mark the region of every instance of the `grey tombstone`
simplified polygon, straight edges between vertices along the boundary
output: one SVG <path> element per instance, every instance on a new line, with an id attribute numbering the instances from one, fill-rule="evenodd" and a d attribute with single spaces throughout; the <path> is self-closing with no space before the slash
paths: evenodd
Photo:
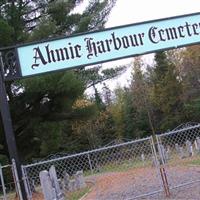
<path id="1" fill-rule="evenodd" d="M 180 157 L 181 159 L 185 158 L 184 153 L 183 147 L 179 147 L 180 151 Z"/>
<path id="2" fill-rule="evenodd" d="M 144 163 L 145 159 L 145 156 L 143 152 L 141 155 L 141 159 Z"/>
<path id="3" fill-rule="evenodd" d="M 141 155 L 141 159 L 143 163 L 143 167 L 145 163 L 145 156 L 143 152 Z"/>
<path id="4" fill-rule="evenodd" d="M 193 156 L 193 148 L 192 144 L 188 139 L 186 142 L 186 146 L 189 157 Z"/>
<path id="5" fill-rule="evenodd" d="M 184 158 L 184 154 L 183 147 L 181 147 L 177 144 L 175 144 L 175 148 L 180 158 L 183 159 Z"/>
<path id="6" fill-rule="evenodd" d="M 76 188 L 79 189 L 86 187 L 86 185 L 85 180 L 83 175 L 83 171 L 81 170 L 82 171 L 77 171 L 75 175 L 74 174 L 76 184 Z"/>
<path id="7" fill-rule="evenodd" d="M 175 148 L 178 154 L 179 154 L 179 146 L 176 142 L 175 147 Z"/>
<path id="8" fill-rule="evenodd" d="M 67 191 L 71 190 L 70 189 L 70 176 L 69 175 L 65 170 L 64 175 L 63 181 L 64 189 Z"/>
<path id="9" fill-rule="evenodd" d="M 195 141 L 196 141 L 196 145 L 195 145 L 198 152 L 200 153 L 200 138 L 198 136 Z"/>
<path id="10" fill-rule="evenodd" d="M 72 192 L 76 190 L 77 189 L 76 184 L 76 183 L 75 179 L 71 179 L 73 180 L 70 180 L 69 185 L 69 191 Z"/>
<path id="11" fill-rule="evenodd" d="M 166 155 L 166 159 L 169 160 L 170 159 L 170 155 L 171 151 L 170 150 L 170 146 L 167 146 Z"/>
<path id="12" fill-rule="evenodd" d="M 41 185 L 44 196 L 44 199 L 47 200 L 57 200 L 56 196 L 56 192 L 54 187 L 53 187 L 51 179 L 48 171 L 44 170 L 45 171 L 41 171 L 39 175 Z"/>
<path id="13" fill-rule="evenodd" d="M 53 187 L 55 188 L 56 194 L 57 199 L 60 200 L 64 199 L 63 195 L 64 196 L 59 184 L 59 183 L 56 172 L 55 167 L 52 165 L 49 170 L 49 174 L 52 182 Z"/>

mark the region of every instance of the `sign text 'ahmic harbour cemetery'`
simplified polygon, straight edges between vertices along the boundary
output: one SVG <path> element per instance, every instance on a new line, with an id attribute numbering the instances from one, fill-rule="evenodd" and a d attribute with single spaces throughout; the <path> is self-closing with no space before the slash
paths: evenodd
<path id="1" fill-rule="evenodd" d="M 104 31 L 90 32 L 84 34 L 58 39 L 20 46 L 17 49 L 22 76 L 26 76 L 64 69 L 72 68 L 94 64 L 122 58 L 129 57 L 172 48 L 180 47 L 192 44 L 196 44 L 200 42 L 200 13 L 182 16 L 134 24 L 118 27 L 102 30 Z"/>

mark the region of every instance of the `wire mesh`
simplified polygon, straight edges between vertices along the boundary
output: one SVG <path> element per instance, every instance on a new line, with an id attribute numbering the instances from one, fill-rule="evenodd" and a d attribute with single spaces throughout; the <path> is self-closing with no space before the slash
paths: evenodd
<path id="1" fill-rule="evenodd" d="M 200 181 L 199 173 L 200 159 L 200 124 L 192 127 L 187 127 L 183 129 L 170 132 L 163 134 L 157 136 L 157 140 L 160 148 L 159 156 L 162 163 L 165 167 L 167 171 L 167 176 L 169 180 L 169 184 L 171 189 L 176 188 L 194 183 Z"/>
<path id="2" fill-rule="evenodd" d="M 17 183 L 14 171 L 14 166 L 12 165 L 7 165 L 1 166 L 0 164 L 0 200 L 9 200 L 20 199 L 21 195 L 19 198 L 19 192 L 21 192 L 21 190 L 18 190 L 17 185 Z"/>
<path id="3" fill-rule="evenodd" d="M 131 199 L 137 198 L 140 199 L 146 196 L 150 196 L 161 199 L 166 197 L 162 192 L 164 187 L 162 178 L 161 169 L 166 173 L 166 178 L 170 189 L 176 188 L 193 184 L 200 181 L 199 175 L 200 157 L 200 125 L 196 125 L 192 127 L 186 127 L 180 130 L 176 130 L 156 136 L 157 141 L 154 142 L 152 137 L 137 140 L 110 146 L 64 157 L 22 166 L 26 188 L 29 188 L 31 199 L 39 199 L 34 195 L 42 193 L 40 184 L 39 173 L 43 170 L 49 170 L 52 165 L 56 168 L 57 177 L 64 194 L 68 199 L 73 198 L 73 195 L 81 197 L 83 195 L 82 200 L 93 200 L 98 199 L 102 200 Z M 76 187 L 76 173 L 81 171 L 84 178 L 84 188 Z"/>
<path id="4" fill-rule="evenodd" d="M 84 198 L 87 199 L 127 199 L 131 197 L 148 194 L 155 191 L 159 192 L 162 191 L 156 161 L 157 159 L 153 150 L 152 137 L 143 139 L 137 140 L 115 145 L 102 148 L 60 158 L 33 164 L 23 166 L 23 170 L 27 177 L 27 182 L 32 193 L 41 192 L 39 173 L 43 170 L 48 170 L 53 164 L 56 169 L 57 176 L 60 181 L 60 183 L 65 194 L 68 198 L 75 193 L 80 192 L 74 188 L 65 186 L 66 173 L 69 178 L 69 182 L 73 183 L 74 175 L 81 170 L 83 173 L 86 188 L 83 188 L 82 191 L 89 194 Z"/>

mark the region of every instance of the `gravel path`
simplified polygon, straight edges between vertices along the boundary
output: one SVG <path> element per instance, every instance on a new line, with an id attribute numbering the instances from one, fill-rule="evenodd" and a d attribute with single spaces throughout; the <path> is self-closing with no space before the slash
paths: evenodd
<path id="1" fill-rule="evenodd" d="M 161 180 L 158 171 L 153 167 L 143 167 L 145 168 L 135 169 L 129 170 L 125 172 L 120 172 L 108 173 L 91 178 L 90 181 L 94 181 L 95 185 L 90 193 L 81 200 L 129 200 L 134 199 L 133 197 L 152 192 L 162 190 L 161 184 Z M 170 190 L 171 195 L 170 198 L 166 198 L 163 192 L 160 192 L 150 196 L 136 198 L 143 200 L 179 200 L 200 200 L 200 181 L 183 187 Z M 171 187 L 177 186 L 178 184 L 182 184 L 186 182 L 200 179 L 200 167 L 183 167 L 185 166 L 177 167 L 176 166 L 167 168 L 168 180 Z"/>

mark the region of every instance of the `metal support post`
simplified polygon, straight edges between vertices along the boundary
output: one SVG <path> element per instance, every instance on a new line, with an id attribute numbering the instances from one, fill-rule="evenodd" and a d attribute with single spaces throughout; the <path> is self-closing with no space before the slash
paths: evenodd
<path id="1" fill-rule="evenodd" d="M 0 108 L 1 116 L 4 128 L 4 132 L 8 148 L 8 149 L 10 160 L 11 162 L 13 158 L 14 159 L 16 163 L 17 172 L 19 177 L 21 189 L 22 189 L 22 195 L 24 200 L 28 200 L 27 199 L 24 186 L 23 183 L 22 178 L 21 163 L 20 163 L 18 154 L 17 149 L 15 137 L 12 125 L 11 115 L 10 113 L 7 95 L 6 91 L 5 84 L 3 77 L 3 64 L 1 54 L 0 55 Z"/>

